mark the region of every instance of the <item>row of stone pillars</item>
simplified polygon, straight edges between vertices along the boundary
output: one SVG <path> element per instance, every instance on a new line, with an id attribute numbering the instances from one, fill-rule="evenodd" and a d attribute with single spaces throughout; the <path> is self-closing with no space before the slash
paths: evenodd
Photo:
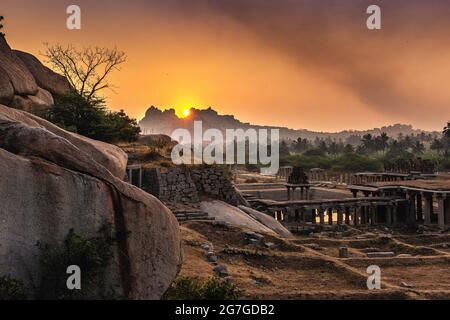
<path id="1" fill-rule="evenodd" d="M 357 225 L 376 224 L 380 222 L 378 220 L 379 216 L 378 211 L 379 207 L 375 205 L 361 205 L 363 206 L 341 207 L 337 208 L 333 207 L 325 208 L 321 207 L 319 208 L 305 209 L 307 208 L 289 209 L 288 222 L 306 222 L 306 210 L 310 210 L 310 219 L 307 219 L 313 224 L 319 224 L 323 225 L 327 224 L 331 225 L 335 222 L 339 225 L 345 224 L 348 225 Z M 395 206 L 391 205 L 385 205 L 385 218 L 383 223 L 389 224 L 393 224 L 397 223 L 397 216 L 395 213 Z M 333 221 L 333 216 L 336 215 L 336 221 Z M 294 215 L 291 214 L 294 209 Z"/>
<path id="2" fill-rule="evenodd" d="M 287 199 L 288 201 L 297 199 L 296 198 L 296 194 L 295 193 L 296 189 L 299 189 L 300 191 L 300 199 L 297 200 L 307 200 L 309 199 L 309 195 L 310 187 L 308 186 L 290 186 L 288 185 L 286 186 L 287 190 Z"/>
<path id="3" fill-rule="evenodd" d="M 426 225 L 430 225 L 436 222 L 441 229 L 445 228 L 445 225 L 450 223 L 450 199 L 447 194 L 442 193 L 422 192 L 409 191 L 405 194 L 409 203 L 409 207 L 408 222 L 422 221 Z M 435 207 L 438 210 L 435 212 Z"/>
<path id="4" fill-rule="evenodd" d="M 408 177 L 405 175 L 406 176 L 400 175 L 386 175 L 382 174 L 376 175 L 369 175 L 359 174 L 357 175 L 353 175 L 351 179 L 351 184 L 362 184 L 378 182 L 384 182 L 393 181 L 404 180 Z"/>

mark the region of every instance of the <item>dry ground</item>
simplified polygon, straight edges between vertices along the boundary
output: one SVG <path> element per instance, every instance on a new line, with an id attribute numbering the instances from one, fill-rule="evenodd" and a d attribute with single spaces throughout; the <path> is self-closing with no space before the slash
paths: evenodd
<path id="1" fill-rule="evenodd" d="M 450 234 L 416 235 L 396 235 L 391 237 L 366 231 L 349 232 L 347 236 L 338 239 L 331 236 L 298 237 L 294 240 L 287 240 L 266 235 L 266 241 L 276 243 L 273 249 L 259 248 L 248 244 L 242 229 L 205 221 L 191 221 L 181 225 L 181 230 L 184 241 L 184 262 L 180 276 L 193 276 L 205 279 L 213 275 L 213 265 L 208 262 L 202 244 L 212 245 L 218 258 L 218 264 L 227 265 L 231 278 L 244 293 L 244 298 L 251 299 L 450 299 Z M 381 267 L 382 290 L 368 290 L 366 284 L 367 279 L 366 268 L 374 264 Z M 397 255 L 393 258 L 366 258 L 367 251 L 393 251 Z M 339 258 L 338 251 L 340 246 L 348 246 L 350 254 L 349 258 Z M 401 286 L 402 281 L 414 287 L 406 288 Z"/>

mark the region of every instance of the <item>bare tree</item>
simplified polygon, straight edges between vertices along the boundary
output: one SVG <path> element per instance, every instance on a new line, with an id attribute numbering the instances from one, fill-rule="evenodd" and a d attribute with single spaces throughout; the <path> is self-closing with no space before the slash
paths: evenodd
<path id="1" fill-rule="evenodd" d="M 66 77 L 74 89 L 81 95 L 85 97 L 89 100 L 94 97 L 100 91 L 108 88 L 112 90 L 113 86 L 108 80 L 109 75 L 115 70 L 120 70 L 120 65 L 126 61 L 126 57 L 125 53 L 116 49 L 112 49 L 96 47 L 89 47 L 79 50 L 71 45 L 64 47 L 60 44 L 52 45 L 45 43 L 46 49 L 44 55 L 52 68 Z"/>

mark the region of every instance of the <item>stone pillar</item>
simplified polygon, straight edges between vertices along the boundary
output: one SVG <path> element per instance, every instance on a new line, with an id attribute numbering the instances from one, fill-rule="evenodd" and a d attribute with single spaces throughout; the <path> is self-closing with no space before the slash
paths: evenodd
<path id="1" fill-rule="evenodd" d="M 386 224 L 391 225 L 392 223 L 392 207 L 390 206 L 386 206 L 385 211 L 386 209 Z"/>
<path id="2" fill-rule="evenodd" d="M 372 205 L 369 208 L 370 220 L 372 221 L 370 221 L 372 225 L 376 224 L 377 222 L 376 216 L 377 214 L 377 207 Z"/>
<path id="3" fill-rule="evenodd" d="M 301 221 L 304 223 L 306 223 L 306 209 L 305 207 L 301 207 L 300 211 L 301 213 Z"/>
<path id="4" fill-rule="evenodd" d="M 414 222 L 415 222 L 416 212 L 416 198 L 414 193 L 408 193 L 407 196 L 407 198 L 409 202 L 409 211 L 407 214 L 407 222 L 411 223 Z"/>
<path id="5" fill-rule="evenodd" d="M 361 206 L 360 209 L 360 224 L 364 225 L 366 223 L 365 218 L 365 212 L 366 208 L 365 206 Z"/>
<path id="6" fill-rule="evenodd" d="M 345 224 L 350 225 L 350 207 L 345 207 Z"/>
<path id="7" fill-rule="evenodd" d="M 312 209 L 311 210 L 311 219 L 313 220 L 311 220 L 313 225 L 316 224 L 316 209 L 314 208 Z"/>
<path id="8" fill-rule="evenodd" d="M 398 209 L 397 205 L 394 205 L 392 215 L 392 223 L 395 225 L 397 222 Z"/>
<path id="9" fill-rule="evenodd" d="M 361 207 L 354 207 L 353 216 L 353 225 L 355 226 L 359 224 L 360 208 Z"/>
<path id="10" fill-rule="evenodd" d="M 445 227 L 445 198 L 442 196 L 444 195 L 437 195 L 438 207 L 438 224 L 439 228 L 444 229 Z"/>
<path id="11" fill-rule="evenodd" d="M 287 187 L 287 200 L 290 201 L 291 200 L 291 196 L 290 187 Z"/>
<path id="12" fill-rule="evenodd" d="M 368 225 L 369 223 L 370 225 L 370 206 L 365 206 L 364 209 L 364 224 Z"/>
<path id="13" fill-rule="evenodd" d="M 416 205 L 416 213 L 417 211 L 416 217 L 418 221 L 423 221 L 423 209 L 422 196 L 421 194 L 417 194 L 416 197 L 417 202 Z"/>
<path id="14" fill-rule="evenodd" d="M 318 211 L 320 222 L 321 225 L 324 225 L 325 223 L 324 214 L 324 210 L 323 208 L 319 208 Z"/>
<path id="15" fill-rule="evenodd" d="M 333 208 L 329 208 L 327 209 L 328 215 L 328 224 L 331 225 L 333 224 L 333 213 L 332 215 Z"/>
<path id="16" fill-rule="evenodd" d="M 433 201 L 432 194 L 423 194 L 424 202 L 424 224 L 426 225 L 430 225 L 431 223 L 431 215 L 433 212 Z"/>
<path id="17" fill-rule="evenodd" d="M 337 224 L 340 225 L 342 224 L 343 220 L 343 209 L 341 208 L 337 208 Z"/>
<path id="18" fill-rule="evenodd" d="M 444 200 L 444 222 L 445 224 L 449 224 L 450 222 L 450 200 L 449 198 L 446 198 L 445 202 Z"/>

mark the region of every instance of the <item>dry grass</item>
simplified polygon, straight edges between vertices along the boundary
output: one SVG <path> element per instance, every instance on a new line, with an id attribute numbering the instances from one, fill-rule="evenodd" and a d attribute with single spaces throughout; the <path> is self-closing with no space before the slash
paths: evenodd
<path id="1" fill-rule="evenodd" d="M 242 229 L 208 222 L 195 221 L 182 224 L 181 230 L 184 241 L 184 262 L 180 276 L 194 276 L 206 279 L 213 275 L 213 265 L 208 262 L 201 245 L 206 243 L 212 246 L 219 259 L 218 263 L 226 265 L 233 280 L 248 299 L 432 299 L 450 298 L 450 254 L 429 247 L 431 236 L 423 237 L 423 243 L 418 236 L 411 236 L 411 244 L 404 241 L 409 236 L 401 236 L 390 239 L 379 237 L 363 239 L 349 237 L 342 239 L 320 239 L 304 237 L 291 241 L 275 237 L 266 236 L 267 241 L 276 243 L 275 249 L 260 249 L 246 243 Z M 378 264 L 382 271 L 382 290 L 368 290 L 366 286 L 366 267 L 372 264 Z M 373 259 L 367 258 L 365 251 L 368 250 L 393 251 L 397 254 L 408 254 L 404 257 Z M 345 259 L 338 258 L 338 250 L 339 246 L 349 246 L 350 257 Z M 409 289 L 400 287 L 401 281 L 415 286 Z M 307 244 L 318 244 L 321 250 L 313 250 Z M 440 239 L 441 235 L 436 235 L 436 240 L 442 242 L 448 238 Z"/>

